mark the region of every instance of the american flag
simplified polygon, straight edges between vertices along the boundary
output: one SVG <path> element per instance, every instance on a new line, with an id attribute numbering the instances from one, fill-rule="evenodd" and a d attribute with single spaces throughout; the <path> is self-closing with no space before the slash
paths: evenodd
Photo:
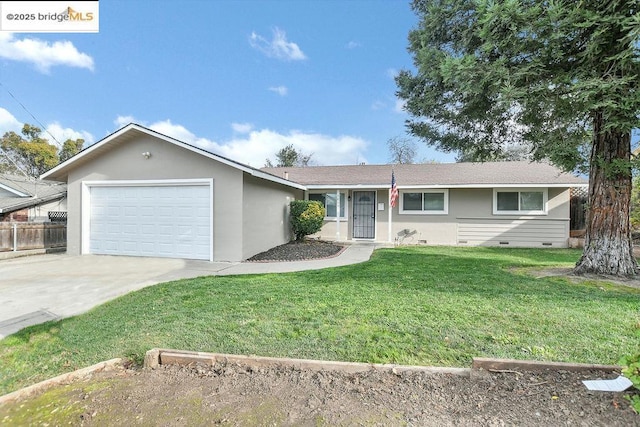
<path id="1" fill-rule="evenodd" d="M 391 186 L 390 199 L 390 204 L 391 208 L 394 208 L 397 204 L 398 196 L 399 196 L 394 173 L 392 170 Z"/>

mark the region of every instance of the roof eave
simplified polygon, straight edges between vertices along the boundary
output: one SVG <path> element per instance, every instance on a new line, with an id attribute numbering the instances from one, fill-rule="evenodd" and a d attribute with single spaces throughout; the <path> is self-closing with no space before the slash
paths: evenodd
<path id="1" fill-rule="evenodd" d="M 557 188 L 582 187 L 587 188 L 589 184 L 583 183 L 488 183 L 484 184 L 435 184 L 413 185 L 398 185 L 398 189 L 449 189 L 458 188 L 462 189 L 481 188 Z M 390 184 L 386 183 L 384 184 L 350 184 L 346 185 L 342 184 L 306 184 L 308 190 L 332 189 L 385 189 L 390 188 Z"/>
<path id="2" fill-rule="evenodd" d="M 22 209 L 40 204 L 45 203 L 64 198 L 66 195 L 66 191 L 62 193 L 58 193 L 43 197 L 31 198 L 24 200 L 20 203 L 0 208 L 0 213 L 12 212 L 16 210 Z"/>
<path id="3" fill-rule="evenodd" d="M 308 186 L 291 181 L 276 176 L 256 169 L 252 169 L 246 172 L 250 173 L 254 177 L 263 179 L 302 190 L 307 190 Z"/>
<path id="4" fill-rule="evenodd" d="M 158 138 L 190 151 L 217 161 L 226 165 L 250 174 L 257 177 L 296 188 L 305 189 L 303 185 L 279 178 L 276 176 L 225 158 L 168 136 L 144 127 L 134 123 L 130 123 L 62 163 L 41 175 L 39 179 L 65 180 L 68 170 L 74 164 L 104 146 L 115 141 L 124 134 L 133 130 Z"/>
<path id="5" fill-rule="evenodd" d="M 19 197 L 31 197 L 31 195 L 20 191 L 12 187 L 5 184 L 0 183 L 0 189 L 3 189 L 9 192 L 14 194 Z"/>

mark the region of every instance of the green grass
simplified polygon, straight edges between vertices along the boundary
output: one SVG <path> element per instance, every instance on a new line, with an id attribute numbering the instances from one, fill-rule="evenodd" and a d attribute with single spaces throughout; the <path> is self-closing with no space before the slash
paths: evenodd
<path id="1" fill-rule="evenodd" d="M 76 317 L 27 328 L 0 341 L 0 394 L 60 373 L 115 357 L 130 357 L 140 361 L 147 350 L 154 347 L 271 356 L 369 362 L 468 367 L 473 356 L 593 363 L 616 363 L 621 356 L 638 351 L 640 331 L 640 290 L 596 281 L 575 283 L 563 278 L 536 279 L 522 272 L 528 267 L 571 266 L 579 258 L 580 251 L 489 248 L 405 247 L 375 251 L 370 262 L 346 267 L 296 273 L 225 277 L 204 277 L 161 284 L 133 292 Z"/>

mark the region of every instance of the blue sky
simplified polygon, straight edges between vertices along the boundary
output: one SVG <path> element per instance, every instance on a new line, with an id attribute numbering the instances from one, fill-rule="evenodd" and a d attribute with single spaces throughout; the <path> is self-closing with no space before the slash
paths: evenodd
<path id="1" fill-rule="evenodd" d="M 407 0 L 307 0 L 121 1 L 100 1 L 100 32 L 93 34 L 0 33 L 0 132 L 19 131 L 23 123 L 35 123 L 31 112 L 58 141 L 81 137 L 92 144 L 129 122 L 136 122 L 173 137 L 259 168 L 281 148 L 289 144 L 306 153 L 313 153 L 312 159 L 319 165 L 368 163 L 377 165 L 389 161 L 387 139 L 407 135 L 404 123 L 407 117 L 395 95 L 396 88 L 393 76 L 402 68 L 412 68 L 412 60 L 407 50 L 407 35 L 417 22 Z M 454 161 L 454 155 L 437 152 L 420 142 L 418 160 Z"/>

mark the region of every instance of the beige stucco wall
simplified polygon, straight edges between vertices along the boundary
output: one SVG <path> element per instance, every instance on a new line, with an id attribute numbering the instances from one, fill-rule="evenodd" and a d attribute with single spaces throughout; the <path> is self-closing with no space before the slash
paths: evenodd
<path id="1" fill-rule="evenodd" d="M 247 259 L 256 254 L 285 243 L 292 239 L 289 222 L 289 205 L 290 201 L 303 198 L 303 192 L 286 186 L 260 179 L 245 173 L 244 178 L 244 186 L 242 195 L 243 205 L 243 259 Z"/>
<path id="2" fill-rule="evenodd" d="M 67 253 L 78 255 L 81 251 L 81 213 L 82 181 L 125 180 L 191 179 L 214 178 L 213 221 L 214 240 L 213 255 L 215 261 L 238 261 L 243 259 L 242 243 L 243 215 L 243 188 L 242 171 L 172 144 L 149 136 L 144 136 L 119 144 L 109 151 L 71 171 L 68 178 L 68 238 Z M 140 154 L 147 151 L 152 154 L 148 160 Z"/>
<path id="3" fill-rule="evenodd" d="M 570 193 L 568 188 L 548 188 L 548 214 L 537 216 L 493 215 L 493 189 L 449 189 L 449 209 L 447 215 L 425 215 L 399 214 L 399 208 L 395 207 L 393 215 L 392 237 L 402 244 L 417 244 L 454 245 L 458 244 L 458 225 L 464 221 L 487 224 L 506 224 L 511 223 L 523 228 L 534 223 L 538 226 L 543 228 L 547 227 L 552 230 L 555 236 L 553 241 L 555 246 L 566 246 L 569 235 Z M 540 246 L 546 239 L 542 230 L 540 235 L 533 237 L 530 242 L 511 242 L 511 246 Z M 499 244 L 499 242 L 483 242 L 482 244 Z M 558 237 L 557 233 L 562 233 L 563 237 Z"/>
<path id="4" fill-rule="evenodd" d="M 548 188 L 548 215 L 537 216 L 493 215 L 493 188 L 485 189 L 449 189 L 449 209 L 447 215 L 399 214 L 399 205 L 393 209 L 391 233 L 389 233 L 389 193 L 388 189 L 376 190 L 376 242 L 396 242 L 402 244 L 458 245 L 458 225 L 466 220 L 489 223 L 506 223 L 522 221 L 525 225 L 534 223 L 549 225 L 558 233 L 558 229 L 562 229 L 563 236 L 561 240 L 556 236 L 554 245 L 562 245 L 559 241 L 565 242 L 568 237 L 570 209 L 570 193 L 568 188 Z M 330 240 L 336 240 L 336 221 L 325 221 L 323 228 L 315 237 Z M 345 239 L 352 239 L 352 212 L 351 201 L 348 203 L 348 223 L 340 222 L 340 238 Z M 534 246 L 539 245 L 544 236 L 530 242 Z M 384 204 L 384 210 L 378 210 L 379 204 Z M 336 190 L 326 190 L 331 193 Z"/>
<path id="5" fill-rule="evenodd" d="M 317 233 L 310 236 L 312 238 L 325 240 L 329 240 L 342 241 L 347 240 L 351 238 L 351 230 L 350 226 L 351 222 L 348 218 L 344 219 L 341 218 L 339 222 L 335 220 L 325 220 L 323 224 L 322 229 Z"/>
<path id="6" fill-rule="evenodd" d="M 376 241 L 386 242 L 390 241 L 389 238 L 389 190 L 378 190 L 376 193 Z M 380 204 L 384 204 L 384 210 L 378 210 Z"/>

